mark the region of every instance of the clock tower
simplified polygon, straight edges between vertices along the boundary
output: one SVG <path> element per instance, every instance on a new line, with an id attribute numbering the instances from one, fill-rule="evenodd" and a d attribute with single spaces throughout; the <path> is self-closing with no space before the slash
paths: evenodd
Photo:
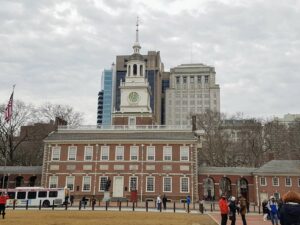
<path id="1" fill-rule="evenodd" d="M 114 125 L 119 118 L 122 114 L 122 118 L 127 117 L 134 118 L 136 125 L 140 125 L 138 117 L 151 117 L 151 123 L 147 120 L 147 124 L 154 124 L 152 110 L 150 106 L 150 98 L 151 92 L 149 84 L 145 74 L 146 68 L 146 63 L 143 57 L 140 53 L 141 47 L 139 43 L 138 28 L 138 22 L 137 20 L 136 29 L 136 39 L 133 48 L 134 52 L 130 57 L 127 63 L 127 69 L 126 74 L 125 81 L 120 83 L 121 100 L 120 107 L 120 111 L 114 113 Z M 130 119 L 128 119 L 128 124 L 130 124 Z M 122 125 L 126 125 L 125 121 Z"/>

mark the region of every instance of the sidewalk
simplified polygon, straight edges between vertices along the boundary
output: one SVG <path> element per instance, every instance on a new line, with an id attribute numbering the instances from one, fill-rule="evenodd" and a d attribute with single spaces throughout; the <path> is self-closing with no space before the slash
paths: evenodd
<path id="1" fill-rule="evenodd" d="M 247 225 L 270 225 L 272 224 L 271 221 L 263 221 L 263 215 L 261 214 L 250 214 L 252 213 L 246 215 L 246 217 Z M 219 225 L 221 221 L 221 217 L 220 213 L 217 213 L 217 212 L 215 213 L 208 213 L 209 217 L 210 215 L 212 219 L 214 219 Z M 242 223 L 241 216 L 239 215 L 237 215 L 236 225 L 243 225 Z M 230 225 L 231 221 L 229 219 L 226 223 Z"/>

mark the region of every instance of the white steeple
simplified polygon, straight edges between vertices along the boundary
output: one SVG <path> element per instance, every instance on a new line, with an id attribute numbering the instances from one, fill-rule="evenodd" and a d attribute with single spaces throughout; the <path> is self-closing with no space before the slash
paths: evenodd
<path id="1" fill-rule="evenodd" d="M 140 52 L 139 52 L 141 48 L 140 43 L 139 45 L 139 41 L 138 30 L 139 32 L 138 28 L 139 24 L 138 25 L 139 19 L 137 16 L 136 29 L 136 38 L 135 42 L 133 46 L 134 52 L 134 54 L 140 54 Z"/>

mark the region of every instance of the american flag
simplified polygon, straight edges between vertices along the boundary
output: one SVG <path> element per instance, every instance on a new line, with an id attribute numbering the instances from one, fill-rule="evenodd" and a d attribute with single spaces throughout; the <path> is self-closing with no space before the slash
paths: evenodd
<path id="1" fill-rule="evenodd" d="M 9 101 L 5 109 L 5 121 L 8 122 L 11 120 L 13 109 L 13 96 L 14 92 L 13 91 L 10 97 Z"/>

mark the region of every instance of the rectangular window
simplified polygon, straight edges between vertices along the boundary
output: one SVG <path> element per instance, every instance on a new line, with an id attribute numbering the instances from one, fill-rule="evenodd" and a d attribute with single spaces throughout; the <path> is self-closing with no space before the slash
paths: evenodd
<path id="1" fill-rule="evenodd" d="M 68 149 L 68 160 L 76 160 L 77 150 L 77 146 L 69 146 Z"/>
<path id="2" fill-rule="evenodd" d="M 272 178 L 273 184 L 273 186 L 279 186 L 279 178 L 278 177 L 274 177 Z"/>
<path id="3" fill-rule="evenodd" d="M 99 191 L 105 191 L 106 183 L 108 179 L 108 177 L 106 176 L 101 176 L 99 180 Z"/>
<path id="4" fill-rule="evenodd" d="M 154 192 L 155 178 L 153 177 L 147 177 L 146 180 L 146 191 L 149 192 Z"/>
<path id="5" fill-rule="evenodd" d="M 201 84 L 202 76 L 197 76 L 197 80 L 199 84 Z"/>
<path id="6" fill-rule="evenodd" d="M 17 199 L 25 199 L 26 197 L 26 192 L 18 192 L 17 195 Z"/>
<path id="7" fill-rule="evenodd" d="M 109 146 L 101 146 L 101 160 L 104 161 L 108 161 L 109 159 Z"/>
<path id="8" fill-rule="evenodd" d="M 137 161 L 138 159 L 138 146 L 130 146 L 130 160 L 133 161 Z"/>
<path id="9" fill-rule="evenodd" d="M 91 161 L 93 157 L 93 146 L 85 146 L 84 159 L 86 161 Z"/>
<path id="10" fill-rule="evenodd" d="M 47 196 L 47 191 L 39 191 L 38 193 L 38 197 L 41 198 L 46 198 Z"/>
<path id="11" fill-rule="evenodd" d="M 74 176 L 67 176 L 66 179 L 66 186 L 70 191 L 74 191 Z"/>
<path id="12" fill-rule="evenodd" d="M 209 81 L 209 76 L 207 74 L 205 77 L 205 83 L 208 83 Z"/>
<path id="13" fill-rule="evenodd" d="M 128 125 L 131 127 L 136 125 L 136 117 L 129 117 Z"/>
<path id="14" fill-rule="evenodd" d="M 56 176 L 50 176 L 49 179 L 49 188 L 57 188 L 58 184 L 58 177 Z"/>
<path id="15" fill-rule="evenodd" d="M 147 146 L 147 161 L 155 161 L 155 147 L 153 146 Z"/>
<path id="16" fill-rule="evenodd" d="M 52 147 L 52 161 L 59 161 L 60 160 L 60 156 L 61 148 L 59 147 Z"/>
<path id="17" fill-rule="evenodd" d="M 170 177 L 164 177 L 163 180 L 163 192 L 172 192 L 172 178 Z"/>
<path id="18" fill-rule="evenodd" d="M 170 146 L 164 146 L 163 149 L 163 160 L 166 161 L 171 161 L 172 159 L 172 147 Z"/>
<path id="19" fill-rule="evenodd" d="M 194 76 L 191 76 L 190 79 L 190 83 L 192 83 L 193 85 L 194 81 Z"/>
<path id="20" fill-rule="evenodd" d="M 131 178 L 130 176 L 129 183 L 129 189 L 130 191 L 134 191 L 138 189 L 137 187 L 138 181 L 138 177 L 134 176 L 132 176 Z"/>
<path id="21" fill-rule="evenodd" d="M 183 84 L 186 84 L 187 82 L 187 77 L 185 75 L 183 78 Z"/>
<path id="22" fill-rule="evenodd" d="M 189 178 L 187 177 L 181 177 L 180 180 L 180 192 L 183 193 L 188 193 L 189 191 Z"/>
<path id="23" fill-rule="evenodd" d="M 115 160 L 119 161 L 124 160 L 124 146 L 116 146 L 115 153 Z"/>
<path id="24" fill-rule="evenodd" d="M 285 180 L 285 185 L 290 187 L 291 185 L 292 187 L 292 181 L 290 177 L 286 177 Z"/>
<path id="25" fill-rule="evenodd" d="M 180 84 L 180 77 L 178 75 L 176 78 L 176 84 Z"/>
<path id="26" fill-rule="evenodd" d="M 266 186 L 267 185 L 266 178 L 267 177 L 260 177 L 260 186 Z"/>
<path id="27" fill-rule="evenodd" d="M 49 198 L 56 198 L 58 196 L 58 192 L 56 191 L 49 191 Z"/>
<path id="28" fill-rule="evenodd" d="M 91 177 L 89 176 L 84 176 L 83 178 L 82 191 L 83 191 L 87 192 L 91 190 Z"/>
<path id="29" fill-rule="evenodd" d="M 180 161 L 189 161 L 189 147 L 187 146 L 180 146 Z"/>
<path id="30" fill-rule="evenodd" d="M 37 192 L 28 192 L 28 194 L 27 198 L 30 199 L 36 199 Z"/>

